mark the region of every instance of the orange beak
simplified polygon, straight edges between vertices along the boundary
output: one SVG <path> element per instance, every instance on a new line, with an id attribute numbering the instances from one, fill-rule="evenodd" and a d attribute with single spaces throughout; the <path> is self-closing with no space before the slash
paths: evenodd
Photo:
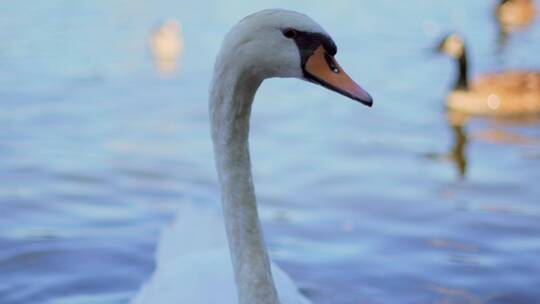
<path id="1" fill-rule="evenodd" d="M 305 64 L 304 69 L 307 78 L 325 87 L 362 103 L 367 106 L 371 107 L 373 104 L 373 100 L 371 96 L 348 76 L 341 68 L 334 58 L 326 52 L 323 46 L 319 46 L 315 51 L 308 59 Z"/>

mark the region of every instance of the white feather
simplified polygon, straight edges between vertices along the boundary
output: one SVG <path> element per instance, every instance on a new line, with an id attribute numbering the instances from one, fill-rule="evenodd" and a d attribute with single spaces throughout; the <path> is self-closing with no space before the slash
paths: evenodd
<path id="1" fill-rule="evenodd" d="M 259 224 L 250 168 L 248 141 L 250 108 L 256 91 L 263 79 L 274 77 L 303 77 L 298 47 L 292 39 L 285 38 L 283 29 L 292 28 L 302 31 L 326 34 L 323 29 L 307 16 L 294 12 L 282 10 L 266 10 L 247 17 L 240 21 L 226 36 L 216 61 L 210 93 L 210 115 L 212 135 L 224 211 L 222 215 L 210 209 L 197 208 L 189 204 L 180 209 L 175 224 L 164 230 L 158 247 L 156 271 L 134 299 L 134 304 L 279 304 L 307 304 L 308 302 L 285 272 L 269 261 Z"/>
<path id="2" fill-rule="evenodd" d="M 189 202 L 182 205 L 173 224 L 163 230 L 158 246 L 156 257 L 157 264 L 155 272 L 133 300 L 132 304 L 211 304 L 215 303 L 226 304 L 237 303 L 236 287 L 234 281 L 234 276 L 221 213 L 209 207 L 196 207 Z M 276 265 L 272 263 L 272 271 L 282 304 L 309 304 L 304 296 L 299 293 L 297 288 L 288 275 Z"/>

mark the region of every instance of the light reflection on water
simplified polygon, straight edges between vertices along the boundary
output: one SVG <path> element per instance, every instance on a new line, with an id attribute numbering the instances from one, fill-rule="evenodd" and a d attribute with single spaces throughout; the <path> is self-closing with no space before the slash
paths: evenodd
<path id="1" fill-rule="evenodd" d="M 172 1 L 92 2 L 4 3 L 0 5 L 0 127 L 0 303 L 125 303 L 153 269 L 153 254 L 160 228 L 173 217 L 176 206 L 183 202 L 217 205 L 218 198 L 207 124 L 207 88 L 215 54 L 225 31 L 244 15 L 265 7 L 286 7 L 305 12 L 323 24 L 338 43 L 340 64 L 375 96 L 375 107 L 368 110 L 331 92 L 294 80 L 270 80 L 261 87 L 254 109 L 251 141 L 256 184 L 266 235 L 273 257 L 290 273 L 315 303 L 532 303 L 540 301 L 540 224 L 539 187 L 540 167 L 539 124 L 535 122 L 502 122 L 472 118 L 462 125 L 465 170 L 433 156 L 456 154 L 455 136 L 441 104 L 453 76 L 451 63 L 425 55 L 442 32 L 463 31 L 471 45 L 474 72 L 519 67 L 539 67 L 535 42 L 540 38 L 539 24 L 508 37 L 503 50 L 497 47 L 497 30 L 489 1 L 410 2 L 380 1 L 334 1 L 330 8 L 327 3 L 238 2 L 233 4 Z M 148 46 L 148 35 L 165 17 L 181 20 L 185 46 L 180 70 L 165 79 L 156 73 Z"/>

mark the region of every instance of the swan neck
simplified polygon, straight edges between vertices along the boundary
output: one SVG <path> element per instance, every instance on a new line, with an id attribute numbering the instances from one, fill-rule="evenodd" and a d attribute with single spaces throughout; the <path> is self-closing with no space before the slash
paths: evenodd
<path id="1" fill-rule="evenodd" d="M 254 186 L 252 180 L 249 148 L 248 141 L 251 106 L 256 92 L 261 82 L 255 77 L 238 72 L 238 67 L 225 66 L 221 67 L 219 61 L 216 65 L 213 83 L 210 92 L 210 112 L 212 137 L 216 164 L 221 191 L 221 195 L 226 232 L 234 271 L 238 297 L 240 304 L 279 304 L 277 293 L 273 281 L 269 259 L 264 243 L 263 236 L 258 216 Z"/>
<path id="2" fill-rule="evenodd" d="M 467 52 L 465 48 L 464 48 L 461 54 L 457 59 L 458 69 L 458 77 L 456 81 L 455 88 L 455 90 L 467 90 L 469 89 L 468 64 Z"/>

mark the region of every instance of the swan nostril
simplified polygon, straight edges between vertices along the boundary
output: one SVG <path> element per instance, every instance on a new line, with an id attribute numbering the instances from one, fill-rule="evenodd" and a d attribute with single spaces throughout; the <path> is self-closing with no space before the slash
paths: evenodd
<path id="1" fill-rule="evenodd" d="M 325 59 L 328 65 L 332 72 L 333 72 L 336 74 L 338 74 L 340 71 L 335 62 L 332 56 L 325 52 Z"/>

